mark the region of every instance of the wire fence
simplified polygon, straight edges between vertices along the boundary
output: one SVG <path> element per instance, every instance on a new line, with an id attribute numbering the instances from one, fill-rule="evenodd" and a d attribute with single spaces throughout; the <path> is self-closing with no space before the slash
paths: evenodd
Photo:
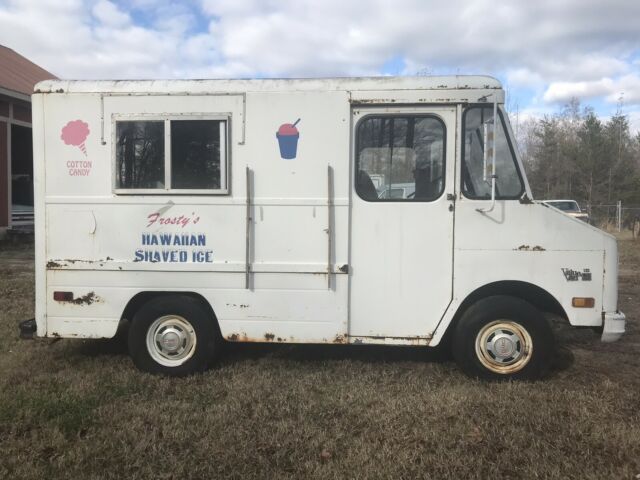
<path id="1" fill-rule="evenodd" d="M 589 215 L 590 223 L 598 227 L 608 231 L 615 231 L 620 232 L 624 230 L 631 230 L 636 238 L 640 235 L 640 205 L 625 205 L 620 202 L 613 204 L 587 205 L 586 210 Z"/>

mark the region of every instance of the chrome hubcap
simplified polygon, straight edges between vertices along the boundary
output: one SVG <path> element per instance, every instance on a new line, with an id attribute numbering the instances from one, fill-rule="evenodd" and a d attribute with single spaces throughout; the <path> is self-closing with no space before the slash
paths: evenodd
<path id="1" fill-rule="evenodd" d="M 507 320 L 498 320 L 484 326 L 477 335 L 475 344 L 477 357 L 485 367 L 494 372 L 504 374 L 513 373 L 519 371 L 529 362 L 533 349 L 531 337 L 524 327 L 515 322 Z"/>
<path id="2" fill-rule="evenodd" d="M 175 315 L 170 315 L 157 318 L 148 329 L 146 341 L 148 352 L 155 361 L 164 366 L 174 367 L 182 364 L 192 357 L 195 351 L 196 341 L 196 335 L 192 326 L 185 318 Z"/>

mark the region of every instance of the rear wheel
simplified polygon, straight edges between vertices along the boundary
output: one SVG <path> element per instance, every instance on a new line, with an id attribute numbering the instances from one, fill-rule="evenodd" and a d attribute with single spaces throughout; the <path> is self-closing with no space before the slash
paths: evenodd
<path id="1" fill-rule="evenodd" d="M 176 376 L 182 376 L 205 370 L 209 366 L 218 350 L 218 337 L 215 325 L 215 320 L 200 301 L 187 295 L 173 295 L 154 298 L 142 306 L 135 315 L 129 331 L 129 352 L 136 366 L 141 370 L 152 373 Z"/>
<path id="2" fill-rule="evenodd" d="M 553 334 L 551 328 L 541 313 L 529 303 L 518 298 L 507 296 L 494 296 L 480 300 L 469 308 L 462 316 L 455 329 L 453 343 L 453 351 L 455 359 L 465 373 L 470 376 L 487 379 L 520 379 L 533 380 L 543 377 L 551 365 L 555 349 Z"/>

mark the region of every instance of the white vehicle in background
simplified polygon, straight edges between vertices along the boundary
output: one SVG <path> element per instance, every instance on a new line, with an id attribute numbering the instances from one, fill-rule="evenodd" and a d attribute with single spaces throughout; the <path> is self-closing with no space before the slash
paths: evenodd
<path id="1" fill-rule="evenodd" d="M 385 185 L 379 190 L 378 197 L 380 199 L 408 199 L 415 195 L 415 183 L 401 183 L 399 184 Z"/>
<path id="2" fill-rule="evenodd" d="M 588 213 L 581 211 L 579 204 L 574 200 L 544 200 L 543 203 L 560 210 L 564 213 L 570 216 L 589 223 L 590 219 Z"/>
<path id="3" fill-rule="evenodd" d="M 470 376 L 494 379 L 533 379 L 543 376 L 553 361 L 555 339 L 543 312 L 553 312 L 574 326 L 599 329 L 603 341 L 615 341 L 625 332 L 625 317 L 617 307 L 617 245 L 614 237 L 533 200 L 503 107 L 504 93 L 499 82 L 491 77 L 455 76 L 447 77 L 278 80 L 48 81 L 37 84 L 33 98 L 34 156 L 35 160 L 36 318 L 20 323 L 23 337 L 112 338 L 123 322 L 129 322 L 129 349 L 135 364 L 144 371 L 181 376 L 207 368 L 224 342 L 370 344 L 435 346 L 450 340 L 457 363 Z M 401 198 L 380 198 L 379 189 L 403 184 Z"/>

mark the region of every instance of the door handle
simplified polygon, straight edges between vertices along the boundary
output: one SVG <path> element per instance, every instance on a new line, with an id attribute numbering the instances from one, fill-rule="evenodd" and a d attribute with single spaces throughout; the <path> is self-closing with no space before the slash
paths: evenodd
<path id="1" fill-rule="evenodd" d="M 449 204 L 448 209 L 451 212 L 453 212 L 455 208 L 455 204 L 456 198 L 455 194 L 449 193 L 446 196 L 447 201 L 453 202 Z"/>

